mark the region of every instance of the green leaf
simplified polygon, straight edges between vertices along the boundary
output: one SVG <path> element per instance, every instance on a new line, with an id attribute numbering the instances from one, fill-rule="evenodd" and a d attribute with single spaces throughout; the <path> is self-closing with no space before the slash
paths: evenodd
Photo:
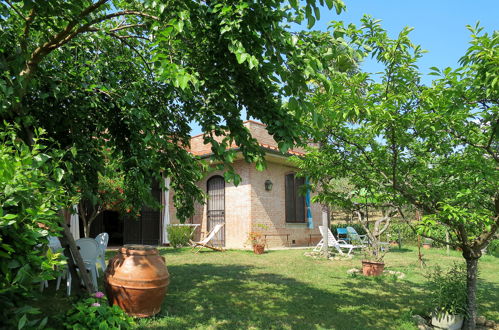
<path id="1" fill-rule="evenodd" d="M 249 54 L 243 52 L 241 53 L 236 53 L 236 58 L 238 63 L 241 64 L 246 60 L 249 55 Z"/>
<path id="2" fill-rule="evenodd" d="M 54 172 L 55 176 L 57 182 L 61 182 L 64 176 L 65 171 L 64 170 L 60 168 L 56 168 Z"/>
<path id="3" fill-rule="evenodd" d="M 25 325 L 27 321 L 27 317 L 25 313 L 20 319 L 18 323 L 18 330 L 22 329 Z"/>

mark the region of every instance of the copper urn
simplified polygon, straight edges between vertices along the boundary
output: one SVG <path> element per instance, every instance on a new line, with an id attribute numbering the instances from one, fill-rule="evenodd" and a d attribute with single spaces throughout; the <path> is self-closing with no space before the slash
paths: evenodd
<path id="1" fill-rule="evenodd" d="M 163 257 L 159 255 L 158 250 L 152 246 L 140 245 L 126 245 L 120 248 L 116 256 L 110 260 L 105 273 L 105 287 L 108 299 L 110 304 L 117 305 L 125 311 L 129 315 L 137 317 L 147 317 L 152 316 L 160 312 L 162 303 L 166 294 L 169 281 L 169 274 Z"/>

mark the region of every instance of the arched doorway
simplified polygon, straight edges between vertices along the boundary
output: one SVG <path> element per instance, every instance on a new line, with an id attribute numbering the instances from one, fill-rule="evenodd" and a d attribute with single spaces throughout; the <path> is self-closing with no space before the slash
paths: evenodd
<path id="1" fill-rule="evenodd" d="M 222 176 L 212 176 L 207 182 L 207 193 L 208 197 L 207 204 L 207 228 L 209 232 L 214 226 L 218 224 L 225 223 L 225 182 Z M 214 236 L 213 243 L 217 245 L 225 246 L 225 225 L 215 237 Z"/>

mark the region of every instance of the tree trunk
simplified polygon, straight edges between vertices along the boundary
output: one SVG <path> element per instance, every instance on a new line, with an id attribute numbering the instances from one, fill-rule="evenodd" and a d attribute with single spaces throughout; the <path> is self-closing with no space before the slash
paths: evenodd
<path id="1" fill-rule="evenodd" d="M 325 230 L 325 234 L 323 237 L 323 245 L 321 253 L 327 258 L 329 258 L 329 249 L 328 234 L 329 230 L 328 219 L 328 213 L 329 213 L 326 207 L 323 207 L 322 214 L 322 226 L 323 226 Z"/>
<path id="2" fill-rule="evenodd" d="M 477 311 L 476 300 L 477 278 L 478 257 L 473 255 L 469 252 L 464 251 L 463 255 L 466 260 L 467 268 L 467 301 L 468 317 L 466 321 L 465 328 L 470 330 L 475 329 L 476 325 Z"/>
<path id="3" fill-rule="evenodd" d="M 90 236 L 90 230 L 91 222 L 86 222 L 85 220 L 84 225 L 84 234 L 85 238 L 89 238 Z"/>

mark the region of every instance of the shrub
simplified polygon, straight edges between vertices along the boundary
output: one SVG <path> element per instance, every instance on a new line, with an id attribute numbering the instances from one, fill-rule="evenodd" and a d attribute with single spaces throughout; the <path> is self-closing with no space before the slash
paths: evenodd
<path id="1" fill-rule="evenodd" d="M 499 257 L 499 239 L 495 239 L 490 242 L 487 248 L 487 253 L 496 257 Z"/>
<path id="2" fill-rule="evenodd" d="M 43 139 L 36 138 L 30 147 L 17 138 L 13 127 L 0 125 L 0 173 L 0 250 L 0 320 L 7 323 L 7 328 L 35 327 L 35 319 L 28 319 L 28 315 L 40 314 L 37 310 L 27 305 L 39 287 L 42 280 L 52 279 L 57 277 L 56 266 L 61 264 L 61 257 L 60 253 L 52 254 L 47 248 L 49 231 L 58 231 L 60 218 L 58 211 L 71 203 L 61 184 L 64 172 L 59 161 L 64 153 L 60 151 L 47 152 Z M 40 322 L 45 323 L 46 318 Z"/>
<path id="3" fill-rule="evenodd" d="M 168 226 L 167 228 L 168 238 L 172 247 L 177 248 L 188 245 L 190 238 L 192 230 L 192 228 L 188 226 Z"/>
<path id="4" fill-rule="evenodd" d="M 390 241 L 397 241 L 401 239 L 403 243 L 417 243 L 417 235 L 410 227 L 407 223 L 403 222 L 392 222 L 387 230 L 387 236 Z"/>
<path id="5" fill-rule="evenodd" d="M 446 313 L 454 315 L 466 315 L 467 298 L 466 281 L 466 268 L 464 264 L 456 263 L 448 269 L 444 270 L 437 266 L 432 273 L 428 275 L 429 281 L 429 294 L 431 301 L 431 310 L 428 312 Z"/>
<path id="6" fill-rule="evenodd" d="M 68 329 L 127 329 L 135 324 L 132 317 L 128 316 L 122 309 L 115 305 L 110 306 L 106 298 L 102 292 L 97 292 L 94 296 L 73 304 L 72 308 L 68 311 L 63 320 L 63 325 Z"/>

